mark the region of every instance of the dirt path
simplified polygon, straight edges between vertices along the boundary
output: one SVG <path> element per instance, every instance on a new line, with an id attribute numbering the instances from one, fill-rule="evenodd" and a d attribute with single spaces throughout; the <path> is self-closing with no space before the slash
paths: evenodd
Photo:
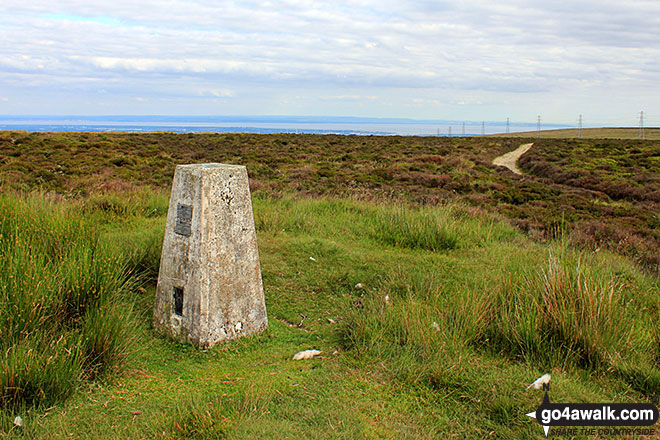
<path id="1" fill-rule="evenodd" d="M 503 155 L 496 157 L 493 161 L 493 165 L 503 166 L 509 169 L 516 174 L 522 175 L 521 170 L 517 166 L 517 161 L 520 157 L 520 156 L 526 152 L 532 147 L 533 143 L 527 143 L 529 144 L 524 144 L 515 150 L 507 153 Z"/>

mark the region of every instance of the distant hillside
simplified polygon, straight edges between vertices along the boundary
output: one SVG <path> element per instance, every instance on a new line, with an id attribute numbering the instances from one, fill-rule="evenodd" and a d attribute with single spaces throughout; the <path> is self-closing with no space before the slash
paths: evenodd
<path id="1" fill-rule="evenodd" d="M 639 128 L 582 128 L 582 137 L 588 139 L 639 139 Z M 539 133 L 542 138 L 578 138 L 578 132 L 577 127 L 570 129 L 565 129 L 543 130 Z M 656 127 L 644 128 L 644 139 L 660 139 L 660 128 Z M 491 135 L 497 137 L 536 137 L 536 131 L 530 131 L 526 132 L 521 132 L 505 134 L 497 134 Z"/>
<path id="2" fill-rule="evenodd" d="M 570 234 L 582 246 L 590 249 L 605 248 L 630 256 L 653 273 L 660 273 L 660 171 L 660 141 L 529 138 L 358 136 L 283 134 L 74 133 L 29 133 L 22 131 L 0 131 L 0 189 L 27 192 L 35 190 L 56 193 L 66 198 L 76 198 L 122 190 L 136 190 L 143 187 L 169 191 L 175 166 L 184 163 L 218 162 L 247 165 L 252 190 L 264 192 L 276 198 L 286 194 L 309 196 L 341 196 L 372 199 L 391 198 L 422 205 L 437 205 L 452 200 L 491 210 L 510 219 L 511 223 L 539 239 L 550 239 L 562 233 Z M 515 149 L 525 142 L 534 142 L 534 147 L 522 156 L 519 164 L 526 176 L 522 178 L 491 164 L 495 157 Z"/>

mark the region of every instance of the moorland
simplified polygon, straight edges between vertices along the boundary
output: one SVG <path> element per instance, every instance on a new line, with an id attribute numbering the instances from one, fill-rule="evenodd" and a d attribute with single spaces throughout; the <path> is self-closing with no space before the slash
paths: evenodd
<path id="1" fill-rule="evenodd" d="M 553 400 L 603 402 L 650 401 L 660 395 L 660 268 L 660 141 L 627 139 L 467 138 L 300 135 L 129 133 L 36 133 L 0 131 L 0 329 L 2 406 L 0 429 L 12 436 L 35 438 L 286 438 L 296 436 L 312 438 L 498 438 L 543 437 L 540 426 L 523 415 L 539 406 L 542 395 L 524 387 L 546 371 L 553 375 Z M 248 166 L 270 326 L 266 333 L 202 351 L 158 337 L 149 325 L 169 190 L 176 163 L 221 162 Z M 492 159 L 526 142 L 535 144 L 519 161 L 523 176 L 492 165 Z M 291 361 L 296 350 L 319 348 L 323 356 L 307 361 Z M 13 425 L 15 415 L 23 416 L 25 427 Z"/>
<path id="2" fill-rule="evenodd" d="M 538 132 L 519 132 L 503 134 L 496 134 L 491 136 L 498 137 L 536 137 L 537 135 L 542 138 L 565 139 L 573 138 L 574 139 L 609 139 L 630 140 L 642 138 L 648 140 L 656 140 L 660 139 L 660 128 L 656 127 L 646 127 L 640 132 L 639 128 L 598 127 L 600 128 L 583 128 L 580 132 L 579 128 L 541 130 Z"/>

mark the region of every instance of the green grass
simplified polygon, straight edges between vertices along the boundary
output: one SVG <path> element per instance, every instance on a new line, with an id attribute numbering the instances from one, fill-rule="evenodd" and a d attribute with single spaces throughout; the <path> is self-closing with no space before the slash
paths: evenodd
<path id="1" fill-rule="evenodd" d="M 129 276 L 125 260 L 102 242 L 98 228 L 84 217 L 78 208 L 50 202 L 37 195 L 24 199 L 2 195 L 0 201 L 0 347 L 5 356 L 0 361 L 0 387 L 3 391 L 0 397 L 0 407 L 11 410 L 35 404 L 49 405 L 70 394 L 82 378 L 93 378 L 118 363 L 123 358 L 133 336 L 129 330 L 132 317 L 130 307 L 123 300 L 137 280 Z"/>
<path id="2" fill-rule="evenodd" d="M 552 400 L 571 402 L 645 401 L 660 393 L 659 342 L 660 284 L 624 258 L 609 254 L 573 250 L 564 242 L 535 244 L 508 225 L 474 208 L 451 203 L 435 207 L 394 206 L 343 198 L 300 199 L 290 197 L 274 198 L 262 192 L 253 198 L 269 323 L 267 332 L 202 351 L 164 339 L 152 332 L 153 279 L 164 225 L 163 196 L 135 194 L 130 209 L 106 209 L 101 196 L 93 203 L 3 199 L 10 208 L 1 215 L 27 225 L 51 223 L 71 235 L 68 241 L 54 240 L 50 233 L 31 235 L 30 244 L 41 249 L 63 249 L 94 248 L 118 257 L 118 294 L 107 296 L 106 308 L 86 308 L 92 328 L 56 326 L 48 334 L 51 347 L 30 363 L 42 366 L 52 354 L 53 371 L 66 373 L 71 367 L 59 359 L 71 336 L 82 353 L 110 353 L 105 342 L 115 340 L 117 330 L 128 330 L 135 343 L 121 349 L 121 368 L 110 375 L 79 374 L 69 381 L 70 392 L 38 396 L 30 402 L 2 410 L 1 427 L 10 437 L 45 438 L 355 438 L 541 438 L 542 428 L 524 415 L 540 405 L 541 394 L 525 390 L 526 385 L 545 372 L 553 374 Z M 24 353 L 3 360 L 16 369 L 38 352 L 12 342 L 9 353 Z M 292 362 L 293 353 L 308 348 L 321 349 L 322 357 L 306 361 Z M 46 265 L 38 276 L 56 279 L 57 270 Z M 13 428 L 11 421 L 17 413 L 25 419 L 25 429 Z M 128 321 L 119 329 L 109 318 L 118 313 Z M 84 332 L 102 336 L 83 345 L 79 335 Z M 78 273 L 85 277 L 100 270 L 90 264 Z M 145 289 L 129 282 L 130 276 L 146 280 Z"/>

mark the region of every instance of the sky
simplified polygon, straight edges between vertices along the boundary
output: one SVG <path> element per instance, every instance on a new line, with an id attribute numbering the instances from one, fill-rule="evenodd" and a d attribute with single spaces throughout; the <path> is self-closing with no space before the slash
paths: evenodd
<path id="1" fill-rule="evenodd" d="M 265 1 L 157 0 L 2 0 L 0 7 L 0 114 L 149 115 L 304 115 L 500 121 L 505 120 L 535 122 L 539 114 L 544 122 L 574 124 L 581 113 L 585 125 L 637 126 L 641 111 L 645 111 L 646 125 L 660 125 L 660 0 L 507 1 L 477 0 L 466 1 L 344 0 L 324 1 L 302 0 Z"/>

